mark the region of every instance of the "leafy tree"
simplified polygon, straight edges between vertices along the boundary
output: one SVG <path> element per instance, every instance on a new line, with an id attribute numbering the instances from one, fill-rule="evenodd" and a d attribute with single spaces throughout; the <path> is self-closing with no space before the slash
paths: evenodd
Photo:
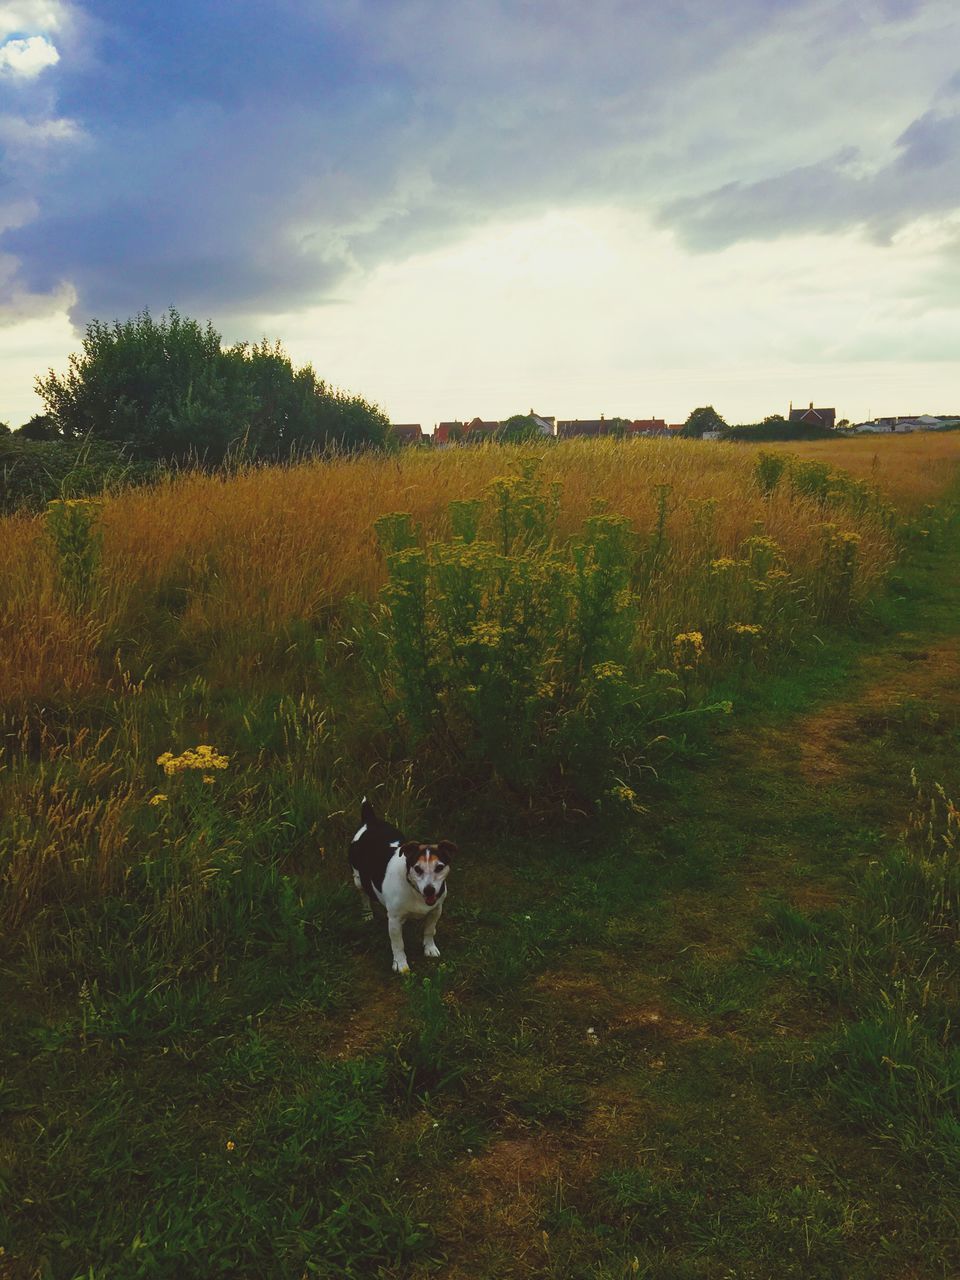
<path id="1" fill-rule="evenodd" d="M 692 411 L 681 430 L 680 434 L 686 437 L 699 438 L 706 432 L 723 430 L 727 425 L 725 421 L 712 405 L 697 408 Z"/>
<path id="2" fill-rule="evenodd" d="M 0 422 L 0 435 L 11 435 L 11 429 L 8 424 L 4 422 Z"/>
<path id="3" fill-rule="evenodd" d="M 240 344 L 224 350 L 221 337 L 209 322 L 204 326 L 172 309 L 157 321 L 146 310 L 129 320 L 108 325 L 96 320 L 88 324 L 80 353 L 71 357 L 67 373 L 60 377 L 52 370 L 36 384 L 52 421 L 64 439 L 93 438 L 123 443 L 134 458 L 221 461 L 232 448 L 252 458 L 286 458 L 293 452 L 335 446 L 353 448 L 384 443 L 389 425 L 385 414 L 362 399 L 327 387 L 309 366 L 296 370 L 279 343 Z"/>
<path id="4" fill-rule="evenodd" d="M 522 443 L 540 438 L 541 433 L 535 422 L 532 414 L 516 414 L 501 423 L 501 428 L 497 438 L 502 442 L 512 444 Z"/>
<path id="5" fill-rule="evenodd" d="M 22 439 L 38 441 L 50 441 L 60 439 L 60 434 L 56 425 L 49 415 L 43 414 L 35 414 L 23 425 L 19 428 L 15 434 Z"/>

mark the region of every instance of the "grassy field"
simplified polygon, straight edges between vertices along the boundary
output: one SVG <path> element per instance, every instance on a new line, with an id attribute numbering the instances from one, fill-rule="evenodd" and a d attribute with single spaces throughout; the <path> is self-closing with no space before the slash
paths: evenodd
<path id="1" fill-rule="evenodd" d="M 931 1277 L 957 1274 L 960 1052 L 953 1020 L 958 991 L 957 749 L 960 732 L 960 534 L 955 485 L 960 439 L 930 437 L 936 463 L 908 438 L 837 444 L 859 484 L 825 472 L 812 445 L 784 470 L 743 448 L 670 442 L 558 448 L 543 455 L 486 449 L 201 478 L 0 522 L 4 747 L 0 763 L 0 1002 L 0 1277 L 306 1276 L 461 1277 Z M 344 846 L 364 789 L 406 828 L 459 841 L 437 967 L 417 957 L 410 980 L 393 977 L 384 923 L 365 925 L 345 874 Z M 506 735 L 487 732 L 483 716 L 499 709 Z M 425 690 L 415 679 L 420 659 L 437 681 Z"/>

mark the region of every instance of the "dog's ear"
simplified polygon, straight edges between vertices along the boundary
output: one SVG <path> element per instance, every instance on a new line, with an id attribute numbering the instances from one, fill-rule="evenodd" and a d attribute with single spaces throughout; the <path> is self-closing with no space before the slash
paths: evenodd
<path id="1" fill-rule="evenodd" d="M 422 848 L 421 844 L 415 841 L 408 841 L 400 846 L 399 851 L 406 859 L 408 866 L 414 865 L 422 854 Z"/>
<path id="2" fill-rule="evenodd" d="M 449 840 L 440 840 L 436 846 L 439 855 L 449 861 L 452 855 L 458 853 L 458 846 Z"/>

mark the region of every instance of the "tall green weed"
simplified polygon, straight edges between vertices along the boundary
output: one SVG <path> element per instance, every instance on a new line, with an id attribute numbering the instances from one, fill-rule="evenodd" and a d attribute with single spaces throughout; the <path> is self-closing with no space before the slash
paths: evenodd
<path id="1" fill-rule="evenodd" d="M 378 521 L 377 529 L 386 558 L 388 577 L 372 632 L 382 639 L 376 670 L 385 701 L 416 753 L 430 752 L 443 774 L 480 786 L 502 786 L 522 800 L 590 804 L 606 799 L 631 800 L 631 783 L 649 762 L 650 723 L 663 708 L 662 681 L 648 686 L 636 646 L 640 608 L 633 586 L 641 549 L 627 519 L 601 513 L 588 518 L 575 538 L 556 537 L 557 492 L 542 485 L 532 465 L 518 474 L 493 480 L 483 502 L 457 503 L 450 508 L 450 538 L 423 546 L 410 518 L 399 513 Z"/>

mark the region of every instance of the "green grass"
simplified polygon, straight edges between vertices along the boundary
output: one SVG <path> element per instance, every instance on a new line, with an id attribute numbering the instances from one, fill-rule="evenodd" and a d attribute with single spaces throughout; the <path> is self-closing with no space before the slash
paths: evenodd
<path id="1" fill-rule="evenodd" d="M 909 774 L 956 785 L 960 698 L 943 696 L 933 663 L 914 697 L 869 701 L 869 686 L 924 664 L 910 657 L 957 635 L 960 612 L 960 523 L 946 511 L 934 535 L 910 547 L 889 592 L 854 629 L 823 635 L 788 667 L 711 691 L 736 702 L 734 716 L 691 729 L 649 787 L 649 815 L 544 834 L 471 831 L 469 813 L 444 812 L 444 831 L 463 845 L 438 939 L 444 961 L 433 968 L 417 956 L 408 982 L 392 977 L 384 924 L 363 925 L 337 847 L 320 857 L 308 834 L 339 800 L 334 779 L 283 778 L 283 727 L 320 723 L 301 711 L 278 721 L 276 700 L 217 695 L 216 720 L 267 753 L 261 787 L 239 810 L 183 818 L 179 838 L 236 850 L 234 859 L 211 869 L 196 920 L 183 919 L 162 868 L 131 892 L 53 901 L 9 939 L 0 980 L 0 1277 L 111 1280 L 130 1277 L 611 1277 L 942 1277 L 960 1272 L 960 1147 L 956 940 L 931 913 L 931 889 L 898 834 L 915 802 Z M 846 737 L 825 742 L 837 766 L 817 782 L 805 775 L 804 736 L 812 716 L 847 708 Z M 178 694 L 184 724 L 211 713 L 211 699 L 200 688 Z M 397 782 L 394 801 L 414 812 L 419 802 Z"/>

